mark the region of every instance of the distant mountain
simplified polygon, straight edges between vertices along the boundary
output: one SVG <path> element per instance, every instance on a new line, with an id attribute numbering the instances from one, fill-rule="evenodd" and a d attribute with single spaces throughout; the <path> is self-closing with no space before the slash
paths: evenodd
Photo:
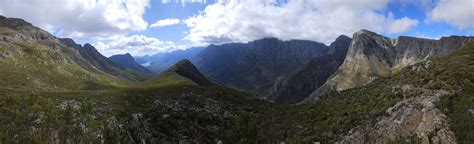
<path id="1" fill-rule="evenodd" d="M 202 86 L 206 86 L 215 85 L 203 75 L 189 60 L 185 59 L 180 61 L 161 73 L 157 76 L 147 81 L 147 83 L 155 83 L 160 82 L 167 81 L 172 78 L 178 76 L 178 79 L 189 81 L 195 84 Z M 178 80 L 174 80 L 172 81 L 176 81 Z"/>
<path id="2" fill-rule="evenodd" d="M 80 45 L 75 43 L 72 39 L 66 38 L 59 38 L 59 41 L 63 44 L 69 47 L 73 48 L 79 52 L 79 53 L 84 59 L 97 68 L 109 74 L 110 74 L 123 78 L 134 81 L 140 81 L 144 80 L 149 77 L 145 74 L 139 71 L 132 70 L 128 70 L 124 67 L 120 66 L 120 65 L 113 62 L 106 57 L 104 56 L 96 50 L 96 48 L 92 46 L 93 45 L 87 43 L 83 46 Z"/>
<path id="3" fill-rule="evenodd" d="M 277 79 L 273 86 L 267 90 L 262 94 L 268 99 L 281 103 L 295 103 L 299 102 L 305 98 L 320 86 L 325 83 L 328 78 L 337 70 L 344 60 L 351 41 L 349 37 L 342 35 L 337 38 L 329 47 L 329 50 L 327 54 L 322 56 L 311 59 L 309 62 L 294 71 L 279 77 Z"/>
<path id="4" fill-rule="evenodd" d="M 143 73 L 148 75 L 152 75 L 155 73 L 150 70 L 135 62 L 134 58 L 128 53 L 124 54 L 114 55 L 110 57 L 109 58 L 109 59 L 117 64 L 121 65 L 123 67 L 132 69 Z"/>
<path id="5" fill-rule="evenodd" d="M 205 48 L 202 47 L 194 47 L 184 50 L 179 50 L 168 53 L 160 53 L 150 56 L 146 55 L 148 56 L 135 57 L 135 60 L 140 64 L 157 73 L 164 71 L 176 63 L 184 59 L 191 59 L 201 51 Z"/>
<path id="6" fill-rule="evenodd" d="M 282 41 L 275 38 L 266 38 L 246 43 L 235 43 L 219 45 L 211 45 L 209 46 L 198 54 L 193 61 L 203 73 L 224 84 L 241 90 L 252 91 L 272 85 L 276 78 L 286 73 L 293 71 L 298 67 L 306 63 L 311 59 L 325 54 L 328 50 L 328 46 L 316 42 L 300 40 Z"/>
<path id="7" fill-rule="evenodd" d="M 458 36 L 444 37 L 439 40 L 424 39 L 420 38 L 408 37 L 403 36 L 393 39 L 383 36 L 367 30 L 362 30 L 353 34 L 353 39 L 349 48 L 347 56 L 344 62 L 325 84 L 312 93 L 310 97 L 305 101 L 313 101 L 320 95 L 324 94 L 330 91 L 339 91 L 365 85 L 380 77 L 384 77 L 396 72 L 405 67 L 430 58 L 446 55 L 453 51 L 462 47 L 468 43 L 474 41 L 474 37 L 466 37 Z"/>

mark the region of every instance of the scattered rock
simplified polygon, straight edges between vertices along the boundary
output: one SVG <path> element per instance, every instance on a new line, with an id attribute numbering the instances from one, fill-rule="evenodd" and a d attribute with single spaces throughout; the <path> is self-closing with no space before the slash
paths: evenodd
<path id="1" fill-rule="evenodd" d="M 148 125 L 143 116 L 143 114 L 132 114 L 132 118 L 129 120 L 128 125 L 129 132 L 131 136 L 136 143 L 144 144 L 148 143 L 152 143 L 152 136 L 149 129 Z"/>
<path id="2" fill-rule="evenodd" d="M 396 142 L 397 139 L 415 136 L 419 138 L 422 143 L 457 143 L 454 134 L 450 129 L 447 116 L 435 107 L 434 103 L 438 101 L 441 96 L 448 94 L 448 92 L 441 90 L 437 91 L 429 91 L 423 94 L 431 94 L 427 96 L 422 95 L 415 97 L 409 98 L 399 102 L 385 111 L 389 116 L 384 116 L 373 126 L 369 126 L 361 128 L 356 128 L 355 130 L 351 130 L 345 138 L 340 143 L 385 143 Z"/>
<path id="3" fill-rule="evenodd" d="M 76 110 L 80 110 L 81 106 L 81 103 L 78 101 L 74 99 L 69 101 L 65 100 L 58 106 L 61 110 L 67 110 L 65 109 L 69 106 L 71 106 L 73 110 L 78 111 Z"/>

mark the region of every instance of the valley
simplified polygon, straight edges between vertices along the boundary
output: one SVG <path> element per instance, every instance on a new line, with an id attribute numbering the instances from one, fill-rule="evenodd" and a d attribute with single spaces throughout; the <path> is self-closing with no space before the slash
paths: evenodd
<path id="1" fill-rule="evenodd" d="M 21 19 L 0 17 L 0 143 L 282 143 L 336 143 L 472 143 L 474 139 L 474 96 L 474 36 L 451 36 L 436 40 L 408 37 L 389 38 L 367 30 L 360 30 L 351 37 L 341 35 L 328 45 L 306 40 L 281 40 L 274 38 L 265 38 L 245 43 L 229 43 L 193 49 L 189 53 L 185 50 L 173 57 L 159 63 L 127 54 L 105 57 L 91 44 L 78 44 L 72 39 L 57 37 Z M 149 62 L 155 69 L 142 65 Z M 155 66 L 160 63 L 166 66 Z"/>

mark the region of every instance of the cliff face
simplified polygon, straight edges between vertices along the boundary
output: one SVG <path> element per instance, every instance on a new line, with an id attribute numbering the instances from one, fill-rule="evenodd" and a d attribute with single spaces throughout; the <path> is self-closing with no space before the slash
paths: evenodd
<path id="1" fill-rule="evenodd" d="M 320 86 L 335 72 L 345 59 L 348 48 L 351 41 L 349 37 L 342 35 L 337 38 L 329 47 L 328 53 L 325 55 L 311 59 L 308 63 L 302 66 L 296 70 L 288 74 L 278 77 L 272 87 L 265 91 L 264 94 L 267 98 L 276 102 L 283 103 L 296 103 L 306 98 L 309 94 Z"/>
<path id="2" fill-rule="evenodd" d="M 464 37 L 458 36 L 444 37 L 439 40 L 435 40 L 407 37 L 400 37 L 396 39 L 391 39 L 367 30 L 362 30 L 353 34 L 353 39 L 350 45 L 345 61 L 326 83 L 312 93 L 306 101 L 311 101 L 315 99 L 320 95 L 332 91 L 339 91 L 365 85 L 380 77 L 387 76 L 405 67 L 427 59 L 433 57 L 444 56 L 457 49 L 461 48 L 469 42 L 474 41 L 474 37 Z"/>
<path id="3" fill-rule="evenodd" d="M 298 67 L 308 62 L 311 58 L 320 56 L 328 52 L 328 47 L 321 43 L 299 40 L 283 41 L 273 38 L 266 38 L 247 43 L 238 43 L 219 45 L 212 45 L 202 51 L 194 61 L 199 69 L 205 74 L 222 83 L 235 88 L 248 91 L 253 91 L 273 84 L 277 77 L 294 70 Z"/>

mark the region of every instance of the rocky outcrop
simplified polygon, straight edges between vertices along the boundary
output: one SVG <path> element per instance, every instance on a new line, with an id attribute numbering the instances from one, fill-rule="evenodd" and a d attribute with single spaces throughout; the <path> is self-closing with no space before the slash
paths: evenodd
<path id="1" fill-rule="evenodd" d="M 136 62 L 132 56 L 128 53 L 124 54 L 114 55 L 108 58 L 116 64 L 118 64 L 123 67 L 128 68 L 141 72 L 145 74 L 150 75 L 154 74 L 152 71 L 142 66 Z"/>
<path id="2" fill-rule="evenodd" d="M 7 18 L 3 16 L 0 15 L 0 27 L 8 28 L 13 30 L 23 35 L 35 40 L 54 40 L 55 38 L 54 36 L 43 30 L 34 26 L 30 23 L 27 22 L 22 19 L 16 18 Z"/>
<path id="3" fill-rule="evenodd" d="M 439 40 L 434 40 L 401 36 L 396 39 L 392 39 L 366 30 L 362 30 L 353 34 L 353 39 L 350 45 L 347 56 L 344 62 L 336 72 L 331 77 L 326 83 L 312 93 L 305 101 L 307 102 L 314 101 L 318 96 L 331 91 L 339 91 L 365 85 L 378 78 L 387 76 L 402 69 L 402 68 L 433 57 L 443 56 L 448 54 L 453 51 L 462 47 L 468 43 L 474 41 L 474 37 L 466 37 L 458 36 L 444 37 Z"/>
<path id="4" fill-rule="evenodd" d="M 397 103 L 393 106 L 388 108 L 386 111 L 387 116 L 381 118 L 372 126 L 353 128 L 348 134 L 340 143 L 381 143 L 418 142 L 425 144 L 434 143 L 441 143 L 445 144 L 456 143 L 456 140 L 454 134 L 450 129 L 448 118 L 443 112 L 436 108 L 434 103 L 438 101 L 441 96 L 450 94 L 446 91 L 441 90 L 435 91 L 420 89 L 417 90 L 423 92 L 422 96 L 411 97 Z M 413 87 L 409 85 L 405 85 L 400 88 L 404 91 L 413 91 Z"/>
<path id="5" fill-rule="evenodd" d="M 246 43 L 237 43 L 218 45 L 211 45 L 202 51 L 196 57 L 193 61 L 203 73 L 224 84 L 241 90 L 252 91 L 259 89 L 265 89 L 272 85 L 276 78 L 294 70 L 308 62 L 311 59 L 326 54 L 328 50 L 328 46 L 316 42 L 300 40 L 282 41 L 275 38 L 266 38 Z"/>
<path id="6" fill-rule="evenodd" d="M 263 94 L 266 98 L 280 103 L 296 103 L 301 101 L 308 96 L 312 92 L 320 86 L 335 72 L 345 59 L 348 48 L 351 41 L 349 37 L 342 35 L 337 38 L 329 47 L 328 53 L 325 55 L 311 59 L 307 64 L 288 74 L 278 77 L 272 87 L 265 91 L 265 94 Z"/>

